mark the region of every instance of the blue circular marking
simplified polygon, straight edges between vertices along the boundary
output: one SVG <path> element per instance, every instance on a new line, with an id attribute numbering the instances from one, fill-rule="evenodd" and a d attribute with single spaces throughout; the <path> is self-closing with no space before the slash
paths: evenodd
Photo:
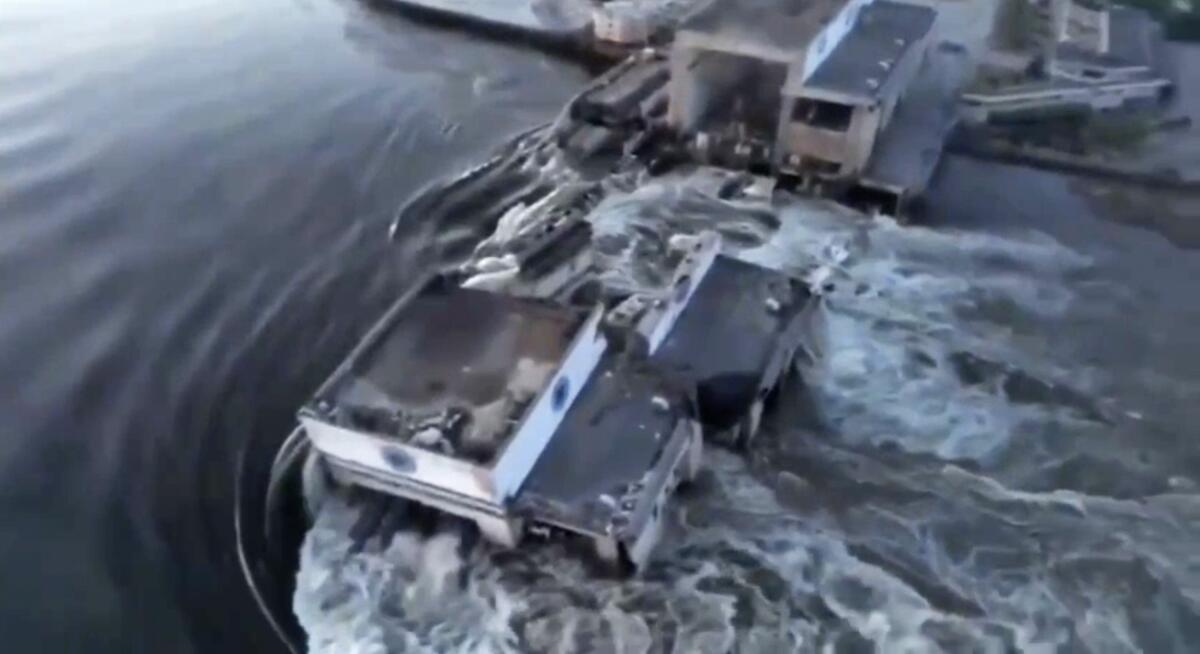
<path id="1" fill-rule="evenodd" d="M 566 405 L 570 391 L 570 386 L 568 378 L 562 377 L 557 381 L 553 390 L 551 398 L 552 408 L 556 411 L 561 411 Z"/>

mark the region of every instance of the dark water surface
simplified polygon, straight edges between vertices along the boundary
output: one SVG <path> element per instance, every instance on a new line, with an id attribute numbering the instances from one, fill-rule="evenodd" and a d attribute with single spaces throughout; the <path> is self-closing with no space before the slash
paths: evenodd
<path id="1" fill-rule="evenodd" d="M 585 73 L 533 53 L 422 30 L 347 0 L 186 0 L 176 1 L 8 0 L 0 5 L 0 477 L 0 627 L 4 651 L 268 651 L 273 643 L 245 589 L 233 544 L 233 479 L 240 453 L 253 434 L 278 439 L 290 430 L 295 409 L 339 360 L 406 280 L 431 241 L 389 245 L 386 233 L 395 208 L 423 184 L 466 166 L 510 134 L 548 119 L 585 78 Z"/>

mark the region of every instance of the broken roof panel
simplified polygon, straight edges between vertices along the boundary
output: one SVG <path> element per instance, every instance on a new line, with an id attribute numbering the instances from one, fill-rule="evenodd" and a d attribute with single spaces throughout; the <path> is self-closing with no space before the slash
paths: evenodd
<path id="1" fill-rule="evenodd" d="M 434 423 L 457 423 L 446 444 L 456 452 L 474 451 L 476 460 L 488 461 L 505 445 L 530 404 L 543 392 L 568 354 L 572 341 L 582 328 L 588 313 L 482 291 L 465 289 L 437 280 L 398 304 L 319 393 L 314 403 L 318 414 L 340 426 L 421 445 L 418 436 Z"/>
<path id="2" fill-rule="evenodd" d="M 928 34 L 936 18 L 936 11 L 928 7 L 882 0 L 877 0 L 862 10 L 853 28 L 806 82 L 793 75 L 784 91 L 793 95 L 799 95 L 810 89 L 824 90 L 841 96 L 870 100 L 880 96 L 900 59 L 913 45 Z"/>
<path id="3" fill-rule="evenodd" d="M 958 92 L 967 77 L 969 65 L 965 57 L 941 51 L 933 51 L 926 68 L 919 73 L 905 91 L 904 101 L 896 107 L 894 116 L 877 141 L 870 163 L 862 176 L 864 186 L 889 189 L 911 196 L 922 194 L 932 177 L 941 157 L 947 134 L 956 125 Z"/>

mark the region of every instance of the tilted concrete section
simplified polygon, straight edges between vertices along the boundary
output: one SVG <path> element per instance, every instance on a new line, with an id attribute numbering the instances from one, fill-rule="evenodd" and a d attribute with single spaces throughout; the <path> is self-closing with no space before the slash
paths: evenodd
<path id="1" fill-rule="evenodd" d="M 861 195 L 860 205 L 871 206 L 891 215 L 902 215 L 910 202 L 925 191 L 941 158 L 945 144 L 957 122 L 957 95 L 967 76 L 967 60 L 959 53 L 930 49 L 924 70 L 907 89 L 895 108 L 890 125 L 877 140 L 874 154 L 851 193 Z"/>

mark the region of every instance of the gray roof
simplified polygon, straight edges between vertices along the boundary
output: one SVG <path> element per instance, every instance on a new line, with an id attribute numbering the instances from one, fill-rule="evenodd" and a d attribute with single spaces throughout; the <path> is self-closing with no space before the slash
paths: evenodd
<path id="1" fill-rule="evenodd" d="M 877 0 L 861 11 L 854 27 L 802 86 L 865 99 L 874 99 L 883 91 L 897 64 L 914 43 L 926 36 L 936 19 L 936 10 L 928 7 L 883 0 Z M 789 80 L 789 92 L 795 93 L 801 90 L 794 84 L 800 80 Z"/>
<path id="2" fill-rule="evenodd" d="M 565 415 L 558 431 L 534 466 L 522 489 L 515 508 L 548 522 L 586 533 L 604 534 L 619 514 L 632 511 L 604 497 L 638 503 L 654 499 L 662 484 L 646 484 L 659 460 L 674 443 L 676 427 L 687 411 L 686 399 L 664 381 L 663 377 L 612 352 L 602 360 L 599 367 Z"/>
<path id="3" fill-rule="evenodd" d="M 848 4 L 848 0 L 713 0 L 700 6 L 683 20 L 677 29 L 677 34 L 693 41 L 708 41 L 714 43 L 714 48 L 748 52 L 768 50 L 788 59 L 801 55 L 807 48 L 813 36 Z M 736 47 L 716 47 L 718 42 L 724 46 Z"/>

